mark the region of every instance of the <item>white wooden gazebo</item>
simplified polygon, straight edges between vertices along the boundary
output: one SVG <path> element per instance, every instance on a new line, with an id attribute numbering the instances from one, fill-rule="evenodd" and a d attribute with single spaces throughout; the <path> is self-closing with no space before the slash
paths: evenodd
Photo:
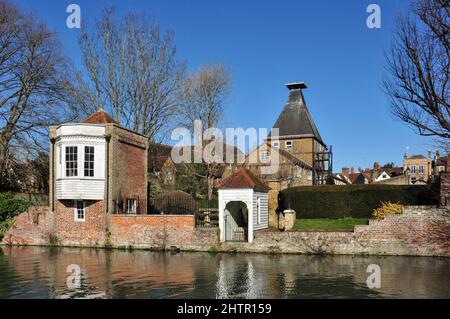
<path id="1" fill-rule="evenodd" d="M 268 194 L 269 188 L 249 171 L 242 167 L 240 167 L 237 172 L 224 180 L 218 187 L 219 199 L 219 220 L 220 238 L 221 242 L 237 241 L 252 242 L 254 237 L 254 231 L 268 228 L 269 219 L 268 210 Z"/>

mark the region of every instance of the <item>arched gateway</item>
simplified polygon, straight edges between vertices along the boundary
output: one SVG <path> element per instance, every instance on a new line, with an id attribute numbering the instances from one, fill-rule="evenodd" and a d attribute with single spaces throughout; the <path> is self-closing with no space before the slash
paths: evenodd
<path id="1" fill-rule="evenodd" d="M 222 242 L 231 241 L 241 241 L 252 242 L 254 237 L 254 231 L 268 228 L 268 194 L 269 188 L 249 171 L 243 167 L 239 167 L 238 171 L 220 183 L 219 188 L 219 220 L 220 238 Z"/>

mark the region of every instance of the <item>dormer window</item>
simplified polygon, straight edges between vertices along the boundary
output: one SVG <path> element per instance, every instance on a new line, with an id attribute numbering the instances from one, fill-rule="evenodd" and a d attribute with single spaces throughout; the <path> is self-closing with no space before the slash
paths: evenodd
<path id="1" fill-rule="evenodd" d="M 66 173 L 66 177 L 70 177 L 77 176 L 78 174 L 78 147 L 76 146 L 67 146 L 65 149 L 65 159 Z"/>
<path id="2" fill-rule="evenodd" d="M 292 147 L 292 141 L 288 140 L 290 141 L 286 141 L 285 144 L 285 148 L 287 149 L 291 149 Z"/>
<path id="3" fill-rule="evenodd" d="M 94 147 L 92 146 L 85 146 L 85 153 L 84 172 L 84 176 L 87 177 L 93 177 L 94 175 Z"/>
<path id="4" fill-rule="evenodd" d="M 274 141 L 273 143 L 272 141 L 272 146 L 276 148 L 279 148 L 279 141 Z"/>
<path id="5" fill-rule="evenodd" d="M 269 152 L 267 151 L 261 151 L 261 159 L 263 160 L 267 160 L 269 157 Z"/>

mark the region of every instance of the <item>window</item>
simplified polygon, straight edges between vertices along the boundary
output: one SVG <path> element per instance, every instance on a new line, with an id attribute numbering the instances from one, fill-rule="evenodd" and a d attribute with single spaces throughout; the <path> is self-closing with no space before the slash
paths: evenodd
<path id="1" fill-rule="evenodd" d="M 292 147 L 292 141 L 286 141 L 285 144 L 285 148 L 287 149 L 291 149 Z"/>
<path id="2" fill-rule="evenodd" d="M 138 200 L 134 199 L 127 198 L 126 201 L 126 214 L 136 214 L 137 210 L 137 201 Z"/>
<path id="3" fill-rule="evenodd" d="M 312 172 L 313 171 L 309 170 L 307 175 L 307 179 L 310 180 L 312 180 Z"/>
<path id="4" fill-rule="evenodd" d="M 272 141 L 272 146 L 278 148 L 279 148 L 279 141 L 274 141 L 273 143 Z"/>
<path id="5" fill-rule="evenodd" d="M 416 182 L 416 177 L 411 177 L 411 183 L 415 184 Z"/>
<path id="6" fill-rule="evenodd" d="M 302 167 L 298 166 L 294 166 L 296 167 L 296 176 L 297 178 L 301 178 L 302 172 Z"/>
<path id="7" fill-rule="evenodd" d="M 85 202 L 83 201 L 75 201 L 74 205 L 75 209 L 75 213 L 74 220 L 77 222 L 84 222 L 85 220 Z"/>
<path id="8" fill-rule="evenodd" d="M 77 146 L 68 146 L 65 148 L 65 152 L 66 172 L 66 177 L 78 176 L 77 171 L 78 152 Z"/>
<path id="9" fill-rule="evenodd" d="M 419 177 L 419 181 L 423 182 L 424 181 L 424 177 Z"/>
<path id="10" fill-rule="evenodd" d="M 413 165 L 409 167 L 411 168 L 410 169 L 411 173 L 416 173 L 416 167 L 417 166 Z"/>
<path id="11" fill-rule="evenodd" d="M 84 176 L 87 177 L 93 177 L 94 175 L 94 147 L 92 146 L 85 146 L 85 153 L 84 172 Z"/>
<path id="12" fill-rule="evenodd" d="M 269 157 L 269 152 L 267 151 L 261 151 L 261 159 L 263 160 L 267 160 Z"/>
<path id="13" fill-rule="evenodd" d="M 257 204 L 257 224 L 259 225 L 261 222 L 261 202 L 260 197 L 257 197 L 256 206 Z"/>
<path id="14" fill-rule="evenodd" d="M 422 173 L 423 175 L 424 171 L 424 166 L 423 165 L 419 165 L 419 173 Z"/>

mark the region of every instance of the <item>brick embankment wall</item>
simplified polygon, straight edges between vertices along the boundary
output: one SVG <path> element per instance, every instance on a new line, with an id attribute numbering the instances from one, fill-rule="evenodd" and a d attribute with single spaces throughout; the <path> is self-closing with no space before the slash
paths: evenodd
<path id="1" fill-rule="evenodd" d="M 23 245 L 44 245 L 48 243 L 50 235 L 47 219 L 46 219 L 49 208 L 48 206 L 32 206 L 25 212 L 16 217 L 13 224 L 3 238 L 2 243 L 6 244 Z"/>
<path id="2" fill-rule="evenodd" d="M 112 246 L 117 247 L 149 248 L 158 249 L 169 249 L 173 246 L 183 250 L 197 250 L 204 251 L 208 249 L 217 242 L 217 234 L 215 229 L 196 229 L 195 224 L 195 217 L 192 215 L 148 215 L 144 216 L 140 215 L 135 216 L 131 215 L 113 215 L 112 217 L 110 242 Z"/>
<path id="3" fill-rule="evenodd" d="M 255 238 L 252 245 L 235 245 L 229 244 L 223 245 L 222 249 L 234 249 L 238 251 L 265 252 L 305 253 L 320 254 L 352 254 L 385 255 L 439 256 L 450 256 L 450 213 L 445 209 L 418 206 L 405 208 L 404 214 L 389 216 L 380 221 L 370 220 L 369 225 L 359 225 L 355 227 L 354 232 L 298 232 L 294 231 L 280 232 L 267 230 L 255 233 Z"/>
<path id="4" fill-rule="evenodd" d="M 271 253 L 345 254 L 389 255 L 434 256 L 450 256 L 450 212 L 445 208 L 439 208 L 415 206 L 405 208 L 403 214 L 388 216 L 382 221 L 371 220 L 368 225 L 357 225 L 353 232 L 306 232 L 266 230 L 255 232 L 255 238 L 252 244 L 244 243 L 218 243 L 218 231 L 214 229 L 196 229 L 194 215 L 112 215 L 110 229 L 104 234 L 94 231 L 92 235 L 85 233 L 84 240 L 82 235 L 87 229 L 80 232 L 80 238 L 73 237 L 73 228 L 69 233 L 71 237 L 63 237 L 64 228 L 55 231 L 62 237 L 58 238 L 58 245 L 75 246 L 92 246 L 92 240 L 98 246 L 157 249 L 171 249 L 173 246 L 181 250 L 204 251 L 214 247 L 219 251 L 227 251 Z M 4 244 L 35 245 L 43 245 L 50 244 L 50 234 L 46 217 L 47 207 L 34 207 L 17 217 L 14 225 L 8 232 L 3 240 Z M 105 241 L 96 243 L 96 238 L 101 239 L 105 234 Z"/>

